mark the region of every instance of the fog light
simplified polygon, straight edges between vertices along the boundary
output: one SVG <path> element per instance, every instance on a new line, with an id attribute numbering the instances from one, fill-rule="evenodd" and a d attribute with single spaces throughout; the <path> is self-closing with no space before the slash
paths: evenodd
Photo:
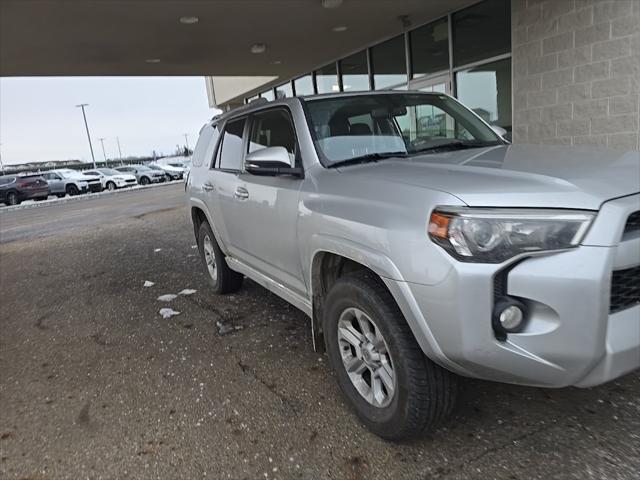
<path id="1" fill-rule="evenodd" d="M 506 333 L 518 333 L 524 328 L 526 321 L 526 308 L 523 303 L 515 299 L 507 297 L 503 297 L 496 301 L 494 308 L 494 312 L 492 321 L 494 330 L 499 340 L 506 340 Z"/>
<path id="2" fill-rule="evenodd" d="M 513 305 L 504 309 L 499 315 L 499 320 L 501 325 L 505 330 L 509 331 L 518 328 L 521 324 L 523 320 L 524 316 L 522 310 L 517 306 Z"/>

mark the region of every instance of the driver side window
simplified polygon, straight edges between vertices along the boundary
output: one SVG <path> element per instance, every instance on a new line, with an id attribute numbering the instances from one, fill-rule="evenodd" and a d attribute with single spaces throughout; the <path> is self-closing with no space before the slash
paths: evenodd
<path id="1" fill-rule="evenodd" d="M 254 115 L 249 139 L 249 153 L 265 148 L 272 147 L 283 147 L 288 151 L 291 166 L 295 166 L 297 153 L 297 145 L 294 127 L 290 114 L 285 110 L 281 108 L 258 113 Z"/>

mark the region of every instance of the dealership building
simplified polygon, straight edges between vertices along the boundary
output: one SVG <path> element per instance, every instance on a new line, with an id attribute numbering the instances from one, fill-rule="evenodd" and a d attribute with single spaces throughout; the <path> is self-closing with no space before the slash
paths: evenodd
<path id="1" fill-rule="evenodd" d="M 326 27 L 322 38 L 290 38 L 284 33 L 275 36 L 271 43 L 252 36 L 256 43 L 247 46 L 247 62 L 254 62 L 261 75 L 206 77 L 210 104 L 226 110 L 249 102 L 260 97 L 268 99 L 344 91 L 348 92 L 389 89 L 445 92 L 458 98 L 488 122 L 506 129 L 514 142 L 571 145 L 594 145 L 639 149 L 640 39 L 640 0 L 514 0 L 391 2 L 403 6 L 381 27 L 377 9 L 388 8 L 385 2 L 348 0 L 319 0 L 306 8 L 315 8 L 318 22 Z M 304 67 L 304 57 L 317 59 L 317 63 Z M 358 16 L 352 15 L 353 6 L 362 8 Z"/>

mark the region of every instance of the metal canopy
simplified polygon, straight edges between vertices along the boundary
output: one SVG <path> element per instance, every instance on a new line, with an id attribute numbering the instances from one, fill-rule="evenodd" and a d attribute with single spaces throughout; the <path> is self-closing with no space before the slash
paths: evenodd
<path id="1" fill-rule="evenodd" d="M 475 2 L 471 0 L 344 0 L 337 8 L 324 8 L 321 0 L 5 0 L 0 0 L 0 76 L 194 75 L 290 77 L 347 54 L 373 42 L 405 31 L 401 18 L 408 18 L 413 27 Z M 265 44 L 265 53 L 255 54 L 250 51 L 253 44 Z M 180 17 L 198 17 L 198 23 L 183 24 Z M 336 32 L 335 27 L 347 27 L 346 31 Z"/>

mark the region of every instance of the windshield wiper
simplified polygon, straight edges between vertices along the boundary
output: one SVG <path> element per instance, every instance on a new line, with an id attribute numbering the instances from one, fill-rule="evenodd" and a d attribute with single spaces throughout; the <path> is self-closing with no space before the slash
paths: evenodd
<path id="1" fill-rule="evenodd" d="M 467 142 L 457 141 L 414 150 L 410 152 L 411 155 L 429 152 L 448 151 L 460 150 L 473 148 L 477 148 L 500 145 L 500 142 L 481 142 L 483 141 Z"/>
<path id="2" fill-rule="evenodd" d="M 328 168 L 334 168 L 342 166 L 376 162 L 378 161 L 396 157 L 406 157 L 408 152 L 402 151 L 397 152 L 371 153 L 358 156 L 338 161 L 333 163 L 328 166 Z"/>

